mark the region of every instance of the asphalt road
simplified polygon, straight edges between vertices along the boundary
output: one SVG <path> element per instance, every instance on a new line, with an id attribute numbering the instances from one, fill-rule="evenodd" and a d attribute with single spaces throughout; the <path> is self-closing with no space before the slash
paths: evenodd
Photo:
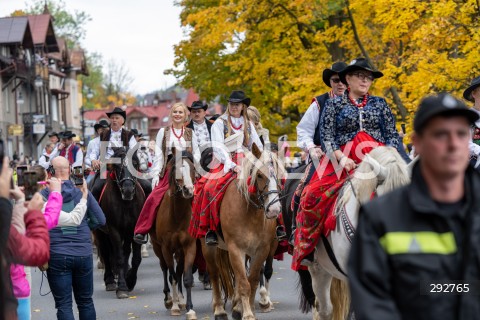
<path id="1" fill-rule="evenodd" d="M 184 310 L 181 316 L 170 316 L 170 312 L 163 307 L 163 279 L 158 260 L 150 248 L 150 257 L 143 260 L 139 270 L 138 281 L 135 289 L 131 293 L 131 298 L 120 300 L 115 297 L 115 292 L 106 292 L 104 287 L 102 270 L 94 269 L 94 278 L 95 286 L 93 295 L 98 319 L 113 319 L 117 320 L 130 319 L 164 319 L 168 320 L 177 319 L 185 319 Z M 300 320 L 312 319 L 312 314 L 302 314 L 298 309 L 298 296 L 296 286 L 296 275 L 290 268 L 291 257 L 285 254 L 285 261 L 274 261 L 274 273 L 271 280 L 271 299 L 274 304 L 274 310 L 268 313 L 259 313 L 258 302 L 259 296 L 257 292 L 256 318 L 260 320 L 268 319 L 283 320 L 291 319 Z M 39 292 L 42 276 L 40 271 L 36 268 L 32 268 L 32 320 L 52 320 L 56 319 L 53 295 L 40 296 Z M 192 290 L 193 302 L 198 320 L 214 320 L 211 304 L 212 299 L 211 292 L 203 289 L 203 285 L 197 281 L 199 276 L 195 273 L 195 286 Z M 42 294 L 50 292 L 48 284 L 45 277 L 41 289 Z M 229 303 L 226 309 L 231 320 L 231 307 Z M 74 304 L 74 312 L 78 320 L 78 315 Z"/>

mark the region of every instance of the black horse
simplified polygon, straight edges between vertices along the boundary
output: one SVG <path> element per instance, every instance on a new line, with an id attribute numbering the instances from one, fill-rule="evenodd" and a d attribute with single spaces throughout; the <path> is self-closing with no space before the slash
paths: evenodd
<path id="1" fill-rule="evenodd" d="M 307 165 L 302 165 L 294 170 L 289 176 L 285 185 L 284 194 L 282 197 L 282 211 L 288 238 L 290 239 L 293 229 L 291 225 L 295 223 L 296 215 L 295 217 L 291 206 L 295 191 L 299 184 L 301 179 L 298 176 L 305 172 Z M 303 313 L 308 313 L 312 308 L 315 302 L 315 296 L 312 285 L 312 279 L 308 270 L 299 270 L 298 273 L 299 277 L 300 297 L 300 308 Z M 293 173 L 296 176 L 293 178 Z"/>
<path id="2" fill-rule="evenodd" d="M 105 185 L 100 197 L 99 203 L 106 217 L 106 226 L 100 230 L 95 231 L 95 234 L 99 256 L 105 267 L 104 280 L 107 292 L 116 290 L 117 299 L 128 298 L 128 292 L 134 289 L 137 279 L 137 272 L 141 262 L 141 245 L 133 242 L 134 230 L 137 220 L 146 198 L 145 194 L 135 176 L 131 173 L 129 168 L 138 168 L 138 160 L 135 152 L 130 155 L 126 147 L 115 148 L 113 158 L 121 159 L 121 163 L 107 164 L 108 172 Z M 129 257 L 133 250 L 131 269 L 129 265 Z M 118 277 L 116 284 L 114 276 Z"/>

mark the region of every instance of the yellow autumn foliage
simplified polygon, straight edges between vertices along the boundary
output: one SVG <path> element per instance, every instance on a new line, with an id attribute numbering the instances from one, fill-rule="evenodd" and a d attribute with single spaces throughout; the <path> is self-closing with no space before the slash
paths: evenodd
<path id="1" fill-rule="evenodd" d="M 450 92 L 459 97 L 472 78 L 480 74 L 480 11 L 477 0 L 456 1 L 452 0 L 424 1 L 414 0 L 178 0 L 176 4 L 182 7 L 181 19 L 186 38 L 175 46 L 176 57 L 175 68 L 169 72 L 176 75 L 184 87 L 192 87 L 206 100 L 220 96 L 222 103 L 233 89 L 244 89 L 252 98 L 252 103 L 261 110 L 264 124 L 275 137 L 284 133 L 294 134 L 296 124 L 314 97 L 328 90 L 321 78 L 322 70 L 339 60 L 349 61 L 360 56 L 368 55 L 374 66 L 385 74 L 383 78 L 376 80 L 371 90 L 373 94 L 385 97 L 396 114 L 398 123 L 406 123 L 410 131 L 414 112 L 421 98 L 431 93 L 442 91 Z"/>

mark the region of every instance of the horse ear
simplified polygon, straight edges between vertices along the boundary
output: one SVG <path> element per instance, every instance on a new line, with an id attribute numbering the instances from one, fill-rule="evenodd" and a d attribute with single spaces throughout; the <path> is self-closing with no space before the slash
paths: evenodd
<path id="1" fill-rule="evenodd" d="M 252 146 L 252 152 L 254 156 L 258 159 L 260 159 L 262 153 L 261 151 L 255 143 L 253 143 Z"/>

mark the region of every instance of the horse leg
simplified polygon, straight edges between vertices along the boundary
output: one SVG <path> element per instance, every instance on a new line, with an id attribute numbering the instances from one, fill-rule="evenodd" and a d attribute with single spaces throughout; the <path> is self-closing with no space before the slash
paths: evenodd
<path id="1" fill-rule="evenodd" d="M 266 261 L 264 266 L 262 266 L 262 273 L 260 279 L 260 294 L 261 298 L 260 299 L 259 304 L 263 312 L 269 312 L 274 309 L 273 304 L 270 298 L 269 286 L 269 282 L 273 273 L 273 256 L 269 256 Z M 265 276 L 265 281 L 263 280 Z"/>
<path id="2" fill-rule="evenodd" d="M 123 299 L 128 298 L 128 289 L 126 285 L 125 278 L 125 262 L 123 253 L 124 249 L 123 249 L 121 244 L 122 242 L 121 237 L 118 231 L 110 227 L 109 231 L 110 235 L 110 239 L 112 243 L 113 261 L 114 266 L 118 273 L 117 286 L 116 295 L 118 299 Z"/>
<path id="3" fill-rule="evenodd" d="M 162 245 L 162 254 L 171 277 L 172 295 L 172 306 L 170 312 L 172 316 L 180 316 L 181 313 L 179 305 L 178 286 L 178 282 L 177 275 L 175 268 L 175 261 L 173 255 L 174 253 L 169 250 L 165 245 Z"/>
<path id="4" fill-rule="evenodd" d="M 186 290 L 187 298 L 186 308 L 187 312 L 186 316 L 187 320 L 195 320 L 197 319 L 195 311 L 193 309 L 193 305 L 191 291 L 192 286 L 193 288 L 194 279 L 192 269 L 193 264 L 195 259 L 196 251 L 196 242 L 192 240 L 190 244 L 184 251 L 184 258 L 185 256 L 184 263 L 184 285 Z"/>
<path id="5" fill-rule="evenodd" d="M 137 273 L 142 260 L 141 249 L 141 245 L 136 243 L 132 241 L 130 241 L 132 249 L 132 267 L 127 271 L 126 278 L 126 283 L 129 290 L 129 292 L 133 290 L 136 284 L 137 280 Z M 128 263 L 128 255 L 127 257 L 127 265 Z"/>
<path id="6" fill-rule="evenodd" d="M 184 253 L 180 251 L 177 251 L 176 255 L 175 253 L 176 259 L 176 277 L 178 293 L 178 303 L 181 310 L 185 310 L 186 306 L 186 303 L 184 299 L 183 292 L 182 282 L 185 263 L 184 262 Z"/>
<path id="7" fill-rule="evenodd" d="M 147 248 L 147 244 L 143 244 L 142 246 L 141 244 L 141 254 L 142 258 L 147 258 L 149 257 L 149 253 Z"/>
<path id="8" fill-rule="evenodd" d="M 216 252 L 216 248 L 205 245 L 205 241 L 204 237 L 201 241 L 202 250 L 207 266 L 207 272 L 210 277 L 210 281 L 212 288 L 212 305 L 214 313 L 214 320 L 228 320 L 228 317 L 224 307 L 224 302 L 221 295 L 221 291 L 219 275 L 219 270 L 215 260 Z"/>
<path id="9" fill-rule="evenodd" d="M 241 306 L 243 314 L 242 320 L 255 320 L 250 304 L 251 296 L 251 285 L 247 277 L 245 267 L 245 254 L 240 251 L 233 243 L 228 248 L 229 256 L 231 265 L 234 272 L 235 278 L 236 289 L 241 302 Z M 250 267 L 250 276 L 256 279 L 255 289 L 257 287 L 260 273 L 260 264 L 259 264 L 253 260 Z M 238 308 L 239 304 L 237 304 L 232 312 L 232 316 L 235 320 L 239 320 Z"/>
<path id="10" fill-rule="evenodd" d="M 96 232 L 95 230 L 96 236 L 98 254 L 103 262 L 104 268 L 104 280 L 106 291 L 115 291 L 117 287 L 115 280 L 113 269 L 111 261 L 112 245 L 108 236 L 108 235 L 98 229 Z"/>
<path id="11" fill-rule="evenodd" d="M 332 276 L 324 269 L 317 263 L 313 263 L 308 269 L 312 277 L 312 285 L 315 295 L 315 302 L 313 308 L 313 320 L 332 320 L 333 312 L 333 307 L 331 302 L 330 293 L 330 289 L 332 281 Z"/>
<path id="12" fill-rule="evenodd" d="M 263 268 L 263 261 L 265 261 L 265 257 L 252 257 L 250 265 L 250 272 L 248 277 L 248 281 L 250 285 L 250 292 L 249 307 L 251 308 L 252 312 L 253 313 L 255 309 L 255 297 L 256 293 L 260 280 L 259 278 L 262 277 L 263 279 L 263 273 L 262 275 L 261 271 Z M 244 309 L 245 311 L 245 307 L 244 305 Z M 245 318 L 245 313 L 244 316 Z"/>

